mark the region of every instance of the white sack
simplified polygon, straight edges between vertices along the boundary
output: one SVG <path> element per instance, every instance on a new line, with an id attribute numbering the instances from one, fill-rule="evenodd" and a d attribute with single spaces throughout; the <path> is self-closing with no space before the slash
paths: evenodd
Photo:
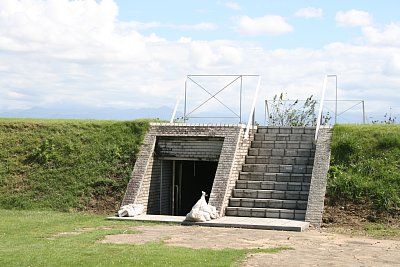
<path id="1" fill-rule="evenodd" d="M 186 219 L 184 219 L 188 221 L 201 222 L 208 221 L 212 219 L 214 219 L 218 217 L 218 215 L 215 207 L 211 205 L 208 205 L 205 199 L 205 192 L 202 192 L 202 196 L 201 197 L 192 208 L 192 210 L 186 215 Z"/>
<path id="2" fill-rule="evenodd" d="M 118 212 L 118 216 L 121 217 L 133 217 L 142 214 L 144 210 L 144 206 L 141 204 L 130 204 L 122 206 Z"/>
<path id="3" fill-rule="evenodd" d="M 205 217 L 204 216 L 204 212 L 200 211 L 198 208 L 194 208 L 188 213 L 185 220 L 190 221 L 199 222 L 203 222 L 207 221 Z"/>

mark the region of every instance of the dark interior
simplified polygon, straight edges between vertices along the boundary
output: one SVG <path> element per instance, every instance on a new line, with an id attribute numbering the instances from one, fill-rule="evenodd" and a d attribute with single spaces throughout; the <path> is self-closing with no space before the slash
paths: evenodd
<path id="1" fill-rule="evenodd" d="M 177 180 L 180 191 L 180 195 L 181 199 L 177 201 L 179 201 L 180 207 L 176 215 L 184 216 L 189 213 L 194 204 L 200 199 L 202 191 L 206 192 L 207 196 L 206 196 L 207 203 L 212 189 L 214 179 L 217 168 L 218 162 L 208 161 L 177 161 L 178 165 L 182 165 L 182 175 L 181 179 L 178 179 Z M 175 174 L 175 177 L 179 177 L 179 172 Z M 179 184 L 179 180 L 180 180 L 181 184 Z"/>

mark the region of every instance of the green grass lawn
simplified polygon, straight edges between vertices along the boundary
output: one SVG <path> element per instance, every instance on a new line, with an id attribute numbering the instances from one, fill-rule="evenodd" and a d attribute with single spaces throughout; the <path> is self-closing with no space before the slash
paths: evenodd
<path id="1" fill-rule="evenodd" d="M 139 224 L 135 222 L 108 221 L 100 216 L 77 213 L 65 213 L 50 211 L 28 211 L 0 210 L 0 266 L 231 266 L 244 258 L 247 253 L 264 252 L 278 252 L 285 248 L 269 249 L 226 249 L 220 250 L 183 248 L 166 246 L 163 242 L 152 242 L 141 245 L 103 244 L 96 242 L 103 239 L 105 235 L 110 234 L 124 233 L 128 228 Z M 75 232 L 83 229 L 89 229 L 77 235 L 58 235 L 64 232 Z"/>

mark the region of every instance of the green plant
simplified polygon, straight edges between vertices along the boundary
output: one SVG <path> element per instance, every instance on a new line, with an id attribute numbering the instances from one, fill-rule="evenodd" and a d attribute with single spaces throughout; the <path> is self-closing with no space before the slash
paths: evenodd
<path id="1" fill-rule="evenodd" d="M 372 124 L 395 124 L 397 118 L 391 115 L 392 114 L 385 113 L 383 120 L 374 120 L 373 119 Z"/>
<path id="2" fill-rule="evenodd" d="M 36 147 L 33 149 L 31 154 L 28 158 L 28 160 L 42 164 L 43 164 L 49 161 L 52 156 L 55 146 L 52 141 L 53 140 L 45 139 L 41 144 L 40 146 Z"/>
<path id="3" fill-rule="evenodd" d="M 281 93 L 279 96 L 275 95 L 272 102 L 270 111 L 269 116 L 269 125 L 276 126 L 315 126 L 317 119 L 315 115 L 315 109 L 316 101 L 312 99 L 312 95 L 306 99 L 302 107 L 298 107 L 299 101 L 295 100 L 293 103 L 289 103 L 285 98 L 285 94 Z"/>

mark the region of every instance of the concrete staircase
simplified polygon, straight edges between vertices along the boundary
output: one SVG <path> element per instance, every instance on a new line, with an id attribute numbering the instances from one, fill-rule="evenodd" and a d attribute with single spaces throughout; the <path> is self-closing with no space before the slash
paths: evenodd
<path id="1" fill-rule="evenodd" d="M 306 212 L 315 152 L 314 136 L 315 132 L 315 127 L 259 127 L 256 133 L 249 149 L 238 180 L 228 205 L 225 216 L 255 217 L 289 219 L 304 221 Z"/>

